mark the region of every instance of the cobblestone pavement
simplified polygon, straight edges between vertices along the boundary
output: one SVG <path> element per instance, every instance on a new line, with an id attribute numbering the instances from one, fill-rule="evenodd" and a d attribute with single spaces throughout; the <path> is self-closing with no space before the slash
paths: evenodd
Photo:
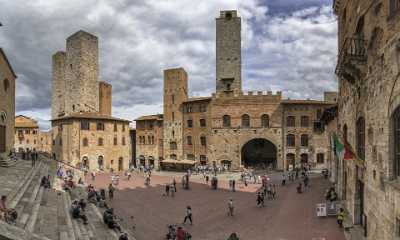
<path id="1" fill-rule="evenodd" d="M 182 190 L 180 186 L 180 176 L 176 178 L 179 188 L 174 198 L 162 196 L 167 182 L 171 182 L 172 176 L 152 175 L 151 186 L 144 187 L 144 180 L 142 176 L 134 175 L 130 181 L 122 178 L 111 204 L 119 216 L 123 218 L 125 222 L 136 226 L 135 233 L 138 240 L 156 239 L 164 239 L 168 224 L 181 224 L 185 213 L 185 208 L 188 204 L 192 207 L 194 224 L 192 226 L 188 224 L 183 227 L 193 235 L 193 240 L 225 240 L 231 232 L 236 232 L 241 239 L 262 240 L 345 240 L 344 235 L 337 226 L 335 218 L 317 218 L 315 209 L 316 203 L 322 202 L 324 190 L 331 184 L 326 180 L 319 177 L 311 178 L 311 189 L 301 195 L 296 193 L 296 182 L 278 188 L 277 199 L 266 202 L 266 207 L 260 208 L 256 206 L 256 192 L 260 184 L 251 184 L 247 187 L 241 186 L 233 193 L 225 189 L 211 190 L 201 178 L 192 177 L 191 190 Z M 110 182 L 110 175 L 97 175 L 95 183 L 88 179 L 88 183 L 92 183 L 97 187 L 106 187 Z M 229 198 L 233 198 L 235 207 L 235 217 L 227 217 L 227 202 Z M 219 181 L 226 189 L 227 181 Z"/>

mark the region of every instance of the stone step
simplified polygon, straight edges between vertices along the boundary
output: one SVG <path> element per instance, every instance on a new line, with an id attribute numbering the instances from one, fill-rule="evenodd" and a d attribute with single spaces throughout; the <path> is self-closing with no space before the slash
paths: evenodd
<path id="1" fill-rule="evenodd" d="M 25 201 L 20 201 L 17 206 L 19 216 L 24 216 L 29 215 L 29 217 L 25 223 L 25 217 L 19 221 L 17 221 L 17 226 L 23 228 L 24 228 L 30 232 L 32 232 L 37 216 L 39 208 L 38 203 L 39 205 L 43 195 L 44 188 L 40 187 L 40 184 L 42 176 L 47 175 L 48 171 L 48 166 L 46 165 L 39 170 L 30 183 L 24 194 L 22 199 Z"/>
<path id="2" fill-rule="evenodd" d="M 41 162 L 40 161 L 36 168 L 32 168 L 26 176 L 18 185 L 15 189 L 15 190 L 11 192 L 8 196 L 8 204 L 9 208 L 15 208 L 17 204 L 21 199 L 25 192 L 29 186 L 32 180 L 37 173 L 40 169 L 41 168 L 43 163 Z"/>

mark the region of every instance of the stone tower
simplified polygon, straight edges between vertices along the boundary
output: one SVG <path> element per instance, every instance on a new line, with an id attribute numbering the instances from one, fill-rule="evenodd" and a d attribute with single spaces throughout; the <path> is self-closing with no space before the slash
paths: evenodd
<path id="1" fill-rule="evenodd" d="M 59 51 L 52 56 L 52 97 L 51 112 L 52 120 L 65 114 L 65 98 L 67 97 L 65 77 L 66 54 L 65 52 Z"/>
<path id="2" fill-rule="evenodd" d="M 164 109 L 164 137 L 164 159 L 183 159 L 183 145 L 184 143 L 182 130 L 184 125 L 183 120 L 183 115 L 181 107 L 182 103 L 188 99 L 188 77 L 186 71 L 182 68 L 177 68 L 175 69 L 170 69 L 164 70 Z"/>
<path id="3" fill-rule="evenodd" d="M 98 73 L 98 38 L 95 36 L 81 30 L 67 38 L 66 55 L 66 66 L 65 70 L 66 78 L 66 89 L 69 94 L 68 98 L 65 99 L 65 108 L 66 114 L 73 112 L 99 112 L 99 96 Z"/>
<path id="4" fill-rule="evenodd" d="M 237 10 L 220 11 L 220 17 L 216 19 L 216 91 L 229 93 L 234 92 L 241 92 L 241 18 L 237 16 Z"/>
<path id="5" fill-rule="evenodd" d="M 112 112 L 112 85 L 109 84 L 105 82 L 99 82 L 99 112 L 102 116 L 103 115 L 111 116 Z"/>

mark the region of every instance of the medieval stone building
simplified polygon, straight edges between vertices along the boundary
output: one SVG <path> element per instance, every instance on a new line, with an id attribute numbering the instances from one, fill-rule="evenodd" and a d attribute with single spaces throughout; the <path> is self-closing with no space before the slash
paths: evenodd
<path id="1" fill-rule="evenodd" d="M 301 163 L 308 164 L 321 168 L 326 167 L 331 151 L 328 134 L 324 131 L 323 126 L 319 120 L 325 108 L 336 106 L 337 92 L 326 92 L 324 101 L 310 100 L 297 100 L 283 99 L 281 92 L 273 93 L 268 91 L 242 92 L 241 59 L 241 20 L 236 11 L 221 11 L 219 16 L 216 20 L 216 92 L 209 97 L 193 98 L 188 96 L 188 75 L 183 68 L 169 69 L 164 71 L 164 114 L 145 116 L 136 119 L 137 130 L 136 134 L 137 144 L 137 164 L 160 166 L 164 168 L 195 165 L 224 166 L 233 169 L 238 169 L 243 166 L 260 167 L 271 167 L 277 169 L 289 169 Z"/>
<path id="2" fill-rule="evenodd" d="M 357 160 L 346 160 L 340 163 L 339 186 L 342 198 L 349 213 L 349 221 L 356 226 L 351 232 L 358 239 L 380 239 L 384 240 L 400 238 L 400 193 L 399 189 L 400 169 L 400 87 L 399 83 L 400 69 L 400 2 L 396 0 L 335 0 L 334 9 L 338 17 L 339 35 L 339 57 L 336 71 L 339 81 L 338 115 L 339 113 L 338 129 L 344 139 L 355 152 Z"/>
<path id="3" fill-rule="evenodd" d="M 131 147 L 129 129 L 129 121 L 112 117 L 112 86 L 104 82 L 99 82 L 98 38 L 93 35 L 83 31 L 79 31 L 67 38 L 66 52 L 60 51 L 53 55 L 52 105 L 52 153 L 54 158 L 76 167 L 91 170 L 126 170 L 129 165 L 131 154 Z"/>
<path id="4" fill-rule="evenodd" d="M 14 128 L 15 106 L 15 81 L 17 77 L 14 72 L 2 48 L 0 48 L 0 159 L 3 159 L 7 158 L 9 152 L 13 149 L 14 141 Z"/>
<path id="5" fill-rule="evenodd" d="M 15 134 L 14 147 L 17 152 L 27 151 L 38 150 L 39 140 L 38 142 L 39 136 L 39 127 L 37 121 L 29 117 L 21 115 L 19 115 L 15 117 Z"/>

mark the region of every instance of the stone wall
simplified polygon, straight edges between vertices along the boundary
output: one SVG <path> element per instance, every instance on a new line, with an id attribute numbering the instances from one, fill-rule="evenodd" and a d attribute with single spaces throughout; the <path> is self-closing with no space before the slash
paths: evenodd
<path id="1" fill-rule="evenodd" d="M 67 60 L 66 69 L 67 85 L 69 96 L 66 100 L 66 106 L 71 109 L 67 109 L 66 114 L 73 112 L 99 112 L 99 103 L 98 68 L 98 38 L 95 36 L 81 30 L 67 38 L 66 54 Z"/>
<path id="2" fill-rule="evenodd" d="M 182 113 L 181 108 L 182 103 L 188 99 L 188 79 L 186 71 L 182 68 L 178 68 L 176 69 L 169 69 L 164 71 L 164 114 L 163 127 L 164 155 L 164 159 L 171 159 L 171 156 L 176 156 L 177 159 L 183 159 L 183 130 L 182 132 L 183 124 L 183 117 Z M 176 144 L 177 148 L 172 150 L 171 146 L 171 142 Z"/>
<path id="3" fill-rule="evenodd" d="M 90 130 L 81 130 L 81 121 L 84 119 L 76 118 L 65 120 L 57 120 L 52 123 L 54 141 L 53 152 L 56 156 L 57 159 L 70 164 L 75 167 L 82 167 L 84 158 L 87 158 L 89 170 L 99 170 L 99 157 L 103 159 L 103 170 L 108 171 L 112 168 L 115 170 L 119 170 L 119 160 L 122 159 L 122 170 L 128 170 L 131 154 L 131 146 L 129 132 L 129 126 L 128 122 L 122 121 L 95 119 L 88 120 L 90 123 Z M 104 130 L 97 130 L 96 124 L 100 122 L 104 123 Z M 114 124 L 117 123 L 117 131 L 114 130 Z M 103 139 L 101 144 L 99 144 L 99 138 Z M 114 138 L 118 139 L 115 146 Z M 87 147 L 83 142 L 87 140 Z"/>
<path id="4" fill-rule="evenodd" d="M 65 76 L 66 62 L 66 53 L 62 51 L 59 51 L 52 56 L 52 104 L 51 102 L 52 107 L 51 111 L 52 119 L 54 119 L 65 113 L 65 101 L 68 96 L 66 89 L 66 80 Z"/>
<path id="5" fill-rule="evenodd" d="M 339 51 L 345 51 L 345 43 L 350 38 L 355 36 L 361 38 L 365 41 L 365 55 L 362 61 L 351 56 L 344 59 L 339 59 L 339 67 L 341 63 L 351 70 L 343 73 L 339 72 L 339 130 L 356 152 L 360 150 L 357 138 L 356 122 L 361 118 L 365 118 L 365 128 L 363 129 L 365 145 L 365 160 L 358 163 L 354 161 L 346 161 L 340 164 L 340 173 L 339 190 L 346 199 L 345 203 L 353 223 L 366 226 L 367 239 L 396 239 L 400 236 L 398 232 L 400 215 L 400 186 L 398 182 L 399 177 L 395 173 L 394 148 L 393 139 L 395 134 L 393 129 L 392 114 L 400 105 L 400 87 L 398 83 L 400 56 L 399 46 L 400 36 L 400 18 L 399 9 L 390 12 L 391 7 L 389 3 L 397 1 L 350 0 L 336 5 L 335 11 L 339 18 Z M 364 208 L 360 208 L 360 192 L 364 194 Z M 360 217 L 361 213 L 366 216 L 367 221 L 361 221 L 366 217 Z M 359 186 L 364 186 L 363 191 Z"/>
<path id="6" fill-rule="evenodd" d="M 112 112 L 112 87 L 110 84 L 103 82 L 99 82 L 99 113 L 103 115 L 111 116 Z"/>
<path id="7" fill-rule="evenodd" d="M 162 121 L 155 119 L 150 120 L 136 121 L 136 155 L 137 157 L 136 162 L 137 166 L 143 165 L 146 166 L 152 165 L 157 168 L 160 166 L 160 162 L 163 158 L 163 125 Z"/>
<path id="8" fill-rule="evenodd" d="M 211 125 L 211 121 L 209 107 L 210 99 L 206 99 L 202 100 L 200 99 L 198 100 L 190 101 L 186 102 L 182 105 L 183 117 L 183 150 L 184 154 L 183 159 L 189 160 L 193 160 L 199 163 L 202 161 L 205 163 L 209 163 L 209 156 L 207 155 L 210 145 Z M 204 121 L 205 125 L 201 126 L 200 121 Z M 188 138 L 192 139 L 191 140 L 191 144 L 188 144 Z M 203 137 L 204 141 L 202 146 L 201 138 Z M 192 126 L 189 125 L 191 121 Z"/>
<path id="9" fill-rule="evenodd" d="M 5 127 L 5 136 L 0 136 L 1 140 L 5 141 L 5 147 L 4 152 L 0 150 L 0 158 L 6 157 L 13 148 L 14 142 L 14 130 L 15 104 L 15 85 L 16 77 L 9 63 L 5 54 L 0 47 L 0 100 L 0 126 Z"/>
<path id="10" fill-rule="evenodd" d="M 241 92 L 241 22 L 241 18 L 237 16 L 237 11 L 220 11 L 220 17 L 216 19 L 216 81 L 217 79 L 216 88 L 217 92 L 222 91 L 234 91 Z"/>

